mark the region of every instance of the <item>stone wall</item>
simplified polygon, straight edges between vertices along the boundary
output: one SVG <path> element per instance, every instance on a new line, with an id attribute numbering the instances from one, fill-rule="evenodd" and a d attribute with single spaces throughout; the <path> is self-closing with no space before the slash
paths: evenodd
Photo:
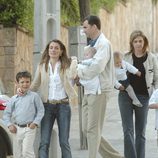
<path id="1" fill-rule="evenodd" d="M 14 94 L 15 84 L 15 77 L 17 72 L 23 70 L 27 70 L 31 72 L 32 74 L 32 67 L 33 47 L 33 38 L 30 36 L 29 36 L 27 31 L 21 28 L 6 28 L 1 25 L 0 30 L 0 77 L 3 83 L 6 90 L 7 95 L 11 96 Z"/>
<path id="2" fill-rule="evenodd" d="M 129 37 L 132 31 L 138 29 L 142 30 L 144 33 L 148 38 L 150 46 L 150 50 L 154 52 L 158 52 L 158 42 L 157 44 L 158 36 L 158 5 L 156 5 L 156 6 L 152 4 L 152 0 L 130 0 L 125 4 L 118 2 L 118 5 L 117 5 L 112 13 L 110 13 L 103 9 L 100 10 L 99 15 L 101 19 L 102 23 L 102 30 L 107 37 L 112 43 L 113 47 L 114 50 L 118 50 L 125 51 L 129 49 Z"/>
<path id="3" fill-rule="evenodd" d="M 102 31 L 107 37 L 111 42 L 113 47 L 113 50 L 119 50 L 123 52 L 127 51 L 129 48 L 129 37 L 132 31 L 133 31 L 137 29 L 141 29 L 148 38 L 150 47 L 149 49 L 153 52 L 158 52 L 158 3 L 157 5 L 153 5 L 151 0 L 130 0 L 126 3 L 123 3 L 119 2 L 112 13 L 111 13 L 101 8 L 98 14 L 101 19 L 102 25 Z M 64 43 L 67 47 L 68 45 L 68 29 L 65 27 L 61 27 L 61 39 Z"/>

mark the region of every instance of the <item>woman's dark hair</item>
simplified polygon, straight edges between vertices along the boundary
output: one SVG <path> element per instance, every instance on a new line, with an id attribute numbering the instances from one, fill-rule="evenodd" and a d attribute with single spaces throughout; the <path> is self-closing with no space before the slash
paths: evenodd
<path id="1" fill-rule="evenodd" d="M 48 65 L 50 57 L 49 54 L 49 47 L 52 42 L 57 43 L 59 44 L 60 48 L 62 51 L 62 53 L 60 57 L 59 58 L 59 59 L 61 63 L 61 70 L 63 70 L 63 71 L 70 66 L 70 64 L 71 60 L 69 59 L 67 54 L 65 45 L 59 40 L 58 39 L 54 39 L 52 40 L 47 44 L 45 49 L 42 55 L 42 57 L 40 63 L 41 64 L 45 63 L 45 68 L 46 72 L 48 69 Z"/>
<path id="2" fill-rule="evenodd" d="M 84 22 L 85 21 L 87 20 L 89 25 L 96 25 L 99 30 L 101 29 L 101 22 L 99 17 L 98 16 L 90 15 L 84 18 Z"/>

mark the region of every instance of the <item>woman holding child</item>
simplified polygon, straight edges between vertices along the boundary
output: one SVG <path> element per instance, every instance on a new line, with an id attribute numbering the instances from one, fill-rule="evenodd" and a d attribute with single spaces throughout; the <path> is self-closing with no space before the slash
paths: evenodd
<path id="1" fill-rule="evenodd" d="M 154 55 L 150 52 L 148 52 L 148 40 L 146 36 L 144 35 L 142 31 L 138 30 L 137 30 L 133 32 L 132 33 L 130 37 L 130 48 L 129 52 L 125 54 L 124 59 L 128 62 L 134 66 L 141 72 L 141 76 L 137 76 L 133 74 L 129 73 L 128 77 L 131 85 L 137 97 L 141 103 L 143 107 L 134 106 L 131 99 L 126 91 L 120 91 L 119 96 L 119 105 L 122 121 L 123 130 L 124 134 L 124 153 L 126 158 L 145 158 L 145 135 L 147 119 L 149 97 L 150 97 L 153 90 L 153 88 L 158 88 L 158 66 L 155 55 Z M 133 121 L 133 114 L 135 114 L 135 118 Z"/>

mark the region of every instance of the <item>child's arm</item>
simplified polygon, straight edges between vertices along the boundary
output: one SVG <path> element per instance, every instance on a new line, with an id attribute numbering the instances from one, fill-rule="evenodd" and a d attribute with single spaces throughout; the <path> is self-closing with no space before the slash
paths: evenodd
<path id="1" fill-rule="evenodd" d="M 149 108 L 152 109 L 158 109 L 158 89 L 156 90 L 155 90 L 151 96 L 151 98 L 149 100 Z"/>
<path id="2" fill-rule="evenodd" d="M 37 93 L 35 93 L 35 97 L 34 104 L 36 105 L 34 105 L 36 109 L 36 114 L 33 122 L 31 123 L 30 128 L 33 126 L 34 129 L 35 126 L 39 126 L 40 123 L 44 115 L 44 106 L 41 99 Z"/>
<path id="3" fill-rule="evenodd" d="M 11 122 L 12 112 L 13 114 L 14 102 L 12 97 L 10 100 L 10 101 L 7 102 L 6 107 L 3 114 L 3 121 L 6 126 L 7 126 L 11 133 L 16 133 L 17 130 L 15 125 Z"/>
<path id="4" fill-rule="evenodd" d="M 123 63 L 126 68 L 128 72 L 129 70 L 129 72 L 138 76 L 141 76 L 141 72 L 135 67 L 129 63 L 124 61 L 123 60 L 122 65 Z"/>
<path id="5" fill-rule="evenodd" d="M 120 83 L 119 84 L 118 80 L 115 80 L 115 86 L 114 87 L 119 90 L 125 90 L 124 86 Z"/>
<path id="6" fill-rule="evenodd" d="M 81 64 L 89 66 L 92 62 L 93 59 L 92 58 L 90 59 L 86 59 L 81 61 Z"/>

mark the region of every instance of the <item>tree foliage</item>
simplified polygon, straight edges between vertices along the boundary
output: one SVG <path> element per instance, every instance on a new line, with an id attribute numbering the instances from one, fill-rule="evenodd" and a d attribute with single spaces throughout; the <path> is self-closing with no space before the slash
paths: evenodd
<path id="1" fill-rule="evenodd" d="M 111 12 L 114 8 L 116 4 L 118 1 L 119 0 L 109 0 L 111 1 L 107 0 L 100 0 L 99 2 L 95 0 L 90 0 L 91 4 L 90 2 L 91 6 L 91 12 L 95 14 L 97 14 L 97 12 L 98 12 L 100 8 L 104 8 L 108 11 Z"/>
<path id="2" fill-rule="evenodd" d="M 116 5 L 118 1 L 121 1 L 125 3 L 130 0 L 98 0 L 100 1 L 92 0 L 61 0 L 61 23 L 66 26 L 79 25 L 82 20 L 85 16 L 85 15 L 89 13 L 92 14 L 97 14 L 100 8 L 104 8 L 109 12 L 113 11 L 113 10 Z M 26 28 L 27 29 L 32 32 L 33 32 L 33 22 L 34 4 L 34 0 L 0 0 L 0 24 L 2 24 L 5 26 L 12 26 L 19 25 Z M 152 0 L 153 4 L 156 4 L 158 0 Z"/>
<path id="3" fill-rule="evenodd" d="M 3 24 L 5 26 L 14 26 L 19 25 L 24 27 L 30 31 L 34 30 L 33 29 L 33 13 L 34 9 L 33 0 L 0 0 L 0 24 Z"/>
<path id="4" fill-rule="evenodd" d="M 158 0 L 152 0 L 152 2 L 155 6 L 157 4 Z"/>
<path id="5" fill-rule="evenodd" d="M 70 0 L 64 1 L 66 0 L 61 0 L 61 16 L 62 24 L 70 26 L 71 25 L 79 25 L 82 20 L 85 16 L 86 14 L 91 13 L 96 14 L 99 10 L 102 6 L 103 7 L 109 11 L 113 10 L 114 6 L 115 8 L 116 2 L 119 0 L 98 0 L 100 1 L 92 0 Z M 123 0 L 121 1 L 125 1 L 127 0 Z M 88 10 L 85 10 L 86 9 Z"/>
<path id="6" fill-rule="evenodd" d="M 67 25 L 68 26 L 73 25 L 77 25 L 79 24 L 79 20 L 80 16 L 79 13 L 78 0 L 61 0 L 61 20 L 63 25 Z"/>

